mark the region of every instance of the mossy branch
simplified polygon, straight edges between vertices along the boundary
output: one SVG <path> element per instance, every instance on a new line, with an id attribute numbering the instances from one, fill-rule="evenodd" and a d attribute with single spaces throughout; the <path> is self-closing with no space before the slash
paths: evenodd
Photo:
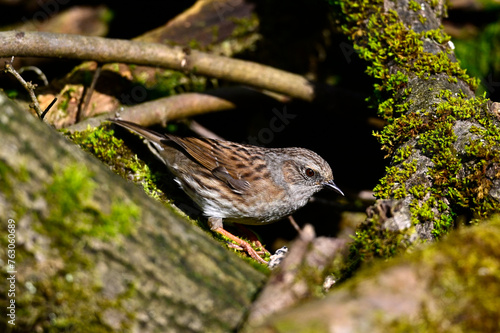
<path id="1" fill-rule="evenodd" d="M 500 328 L 498 317 L 498 299 L 500 295 L 500 279 L 496 271 L 500 264 L 500 253 L 498 245 L 500 241 L 500 219 L 497 215 L 489 222 L 482 225 L 460 230 L 445 238 L 442 243 L 412 252 L 393 260 L 365 266 L 354 278 L 340 285 L 324 297 L 298 306 L 288 311 L 270 316 L 264 324 L 251 320 L 241 332 L 289 333 L 308 332 L 483 332 L 498 332 Z"/>
<path id="2" fill-rule="evenodd" d="M 446 9 L 441 1 L 423 2 L 417 7 L 414 1 L 383 2 L 378 0 L 357 2 L 339 0 L 335 2 L 343 14 L 343 31 L 351 38 L 360 57 L 368 62 L 367 73 L 381 81 L 375 85 L 375 97 L 372 102 L 378 106 L 378 114 L 387 121 L 387 126 L 380 132 L 375 134 L 393 162 L 374 191 L 380 201 L 372 208 L 368 222 L 357 233 L 354 249 L 358 258 L 376 255 L 391 256 L 408 243 L 401 240 L 416 240 L 409 236 L 415 232 L 421 239 L 428 240 L 443 236 L 456 222 L 457 216 L 463 215 L 477 219 L 485 218 L 500 208 L 500 129 L 497 116 L 490 110 L 488 101 L 481 97 L 473 97 L 478 81 L 469 77 L 456 61 L 452 43 L 439 25 Z"/>

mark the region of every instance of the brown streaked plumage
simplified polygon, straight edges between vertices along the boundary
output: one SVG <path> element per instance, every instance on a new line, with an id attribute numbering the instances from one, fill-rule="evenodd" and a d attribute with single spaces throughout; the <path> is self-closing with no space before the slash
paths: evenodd
<path id="1" fill-rule="evenodd" d="M 208 217 L 211 229 L 229 237 L 245 248 L 255 260 L 263 261 L 248 244 L 223 230 L 222 220 L 244 224 L 264 224 L 271 223 L 289 215 L 306 204 L 312 195 L 326 186 L 343 195 L 342 191 L 334 184 L 331 169 L 327 162 L 314 152 L 303 148 L 266 148 L 213 139 L 188 137 L 183 138 L 168 134 L 160 134 L 131 122 L 115 119 L 109 119 L 114 123 L 126 128 L 142 136 L 152 143 L 159 156 L 173 174 L 181 187 L 202 210 L 204 215 Z"/>

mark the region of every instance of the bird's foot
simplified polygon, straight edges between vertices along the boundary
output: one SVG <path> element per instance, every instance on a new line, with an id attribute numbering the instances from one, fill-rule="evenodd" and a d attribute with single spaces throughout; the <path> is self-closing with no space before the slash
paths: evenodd
<path id="1" fill-rule="evenodd" d="M 220 227 L 221 228 L 219 228 L 212 230 L 224 236 L 229 239 L 235 243 L 251 257 L 260 263 L 264 264 L 268 263 L 261 257 L 257 251 L 253 249 L 251 245 L 247 242 L 237 237 Z M 260 246 L 263 248 L 261 244 Z"/>

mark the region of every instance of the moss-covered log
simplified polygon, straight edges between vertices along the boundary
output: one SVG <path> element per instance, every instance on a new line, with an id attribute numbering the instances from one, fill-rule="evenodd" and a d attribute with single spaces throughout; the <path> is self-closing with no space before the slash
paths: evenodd
<path id="1" fill-rule="evenodd" d="M 11 275 L 2 269 L 0 288 L 0 298 L 5 309 L 6 301 L 15 300 L 15 326 L 10 325 L 5 314 L 0 320 L 0 331 L 7 332 L 10 328 L 20 332 L 53 331 L 101 332 L 117 330 L 204 332 L 233 331 L 240 322 L 264 279 L 264 275 L 218 244 L 196 226 L 192 225 L 170 209 L 151 199 L 140 189 L 111 172 L 104 165 L 24 110 L 19 108 L 0 92 L 0 224 L 1 230 L 0 249 L 2 265 L 15 272 L 15 296 L 8 296 L 9 285 L 5 279 Z M 7 257 L 8 243 L 7 233 L 9 222 L 15 234 L 15 256 Z"/>
<path id="2" fill-rule="evenodd" d="M 267 323 L 257 327 L 250 324 L 245 332 L 284 333 L 315 332 L 499 332 L 500 322 L 498 316 L 498 299 L 500 299 L 500 246 L 500 219 L 497 215 L 488 223 L 454 232 L 437 244 L 387 262 L 379 261 L 367 268 L 359 271 L 357 276 L 330 293 L 327 297 L 303 305 L 269 319 Z"/>
<path id="3" fill-rule="evenodd" d="M 357 259 L 374 255 L 391 256 L 400 246 L 417 239 L 430 240 L 440 237 L 456 224 L 457 216 L 464 216 L 467 221 L 485 218 L 500 208 L 500 131 L 498 113 L 494 113 L 494 104 L 482 97 L 474 97 L 477 81 L 470 78 L 457 62 L 453 53 L 453 45 L 440 26 L 441 19 L 446 10 L 443 2 L 406 0 L 386 1 L 379 0 L 356 2 L 338 0 L 335 5 L 342 11 L 342 28 L 352 41 L 360 57 L 368 62 L 367 73 L 380 81 L 375 86 L 375 100 L 379 115 L 388 122 L 384 129 L 376 135 L 392 161 L 383 178 L 375 189 L 375 193 L 379 200 L 371 209 L 369 219 L 358 231 L 355 246 Z"/>

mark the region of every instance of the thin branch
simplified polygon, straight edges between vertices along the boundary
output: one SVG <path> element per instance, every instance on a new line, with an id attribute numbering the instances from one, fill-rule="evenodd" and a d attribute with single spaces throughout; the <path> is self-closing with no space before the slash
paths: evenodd
<path id="1" fill-rule="evenodd" d="M 369 0 L 362 9 L 353 1 L 341 0 L 338 9 L 346 15 L 342 30 L 352 38 L 360 56 L 369 62 L 371 75 L 379 80 L 376 90 L 379 96 L 387 96 L 385 101 L 379 104 L 379 114 L 388 122 L 383 130 L 376 134 L 383 148 L 392 158 L 391 165 L 375 189 L 378 200 L 368 211 L 368 217 L 354 241 L 353 252 L 358 257 L 351 262 L 367 261 L 370 256 L 389 256 L 400 250 L 405 250 L 411 243 L 421 240 L 431 240 L 443 236 L 455 225 L 457 216 L 479 217 L 483 218 L 500 210 L 500 142 L 498 134 L 498 121 L 488 113 L 486 99 L 474 97 L 475 80 L 470 78 L 456 61 L 452 45 L 442 30 L 441 21 L 445 11 L 444 3 L 440 2 L 435 5 L 422 4 L 417 11 L 411 10 L 412 0 L 378 2 Z M 402 48 L 397 45 L 403 41 L 412 43 L 412 47 Z M 394 45 L 394 27 L 401 39 Z M 375 244 L 382 239 L 383 243 L 366 250 L 366 244 Z M 388 230 L 387 234 L 382 234 L 380 230 Z M 371 22 L 379 22 L 375 28 Z M 427 65 L 438 62 L 439 66 Z"/>
<path id="2" fill-rule="evenodd" d="M 193 120 L 188 120 L 187 122 L 187 126 L 188 126 L 190 130 L 197 134 L 198 136 L 207 138 L 223 140 L 225 138 L 223 138 L 205 127 L 199 123 Z"/>
<path id="3" fill-rule="evenodd" d="M 293 227 L 297 232 L 300 236 L 300 234 L 302 231 L 300 227 L 291 214 L 290 216 L 289 214 L 288 219 L 289 221 Z"/>
<path id="4" fill-rule="evenodd" d="M 33 103 L 29 106 L 32 106 L 35 111 L 40 119 L 43 119 L 41 115 L 45 113 L 43 112 L 39 104 L 38 100 L 34 92 L 34 89 L 36 89 L 37 85 L 32 83 L 33 82 L 26 82 L 18 72 L 14 69 L 12 65 L 12 61 L 14 57 L 13 56 L 11 62 L 6 62 L 5 65 L 5 72 L 11 73 L 25 89 L 28 92 L 31 99 Z"/>
<path id="5" fill-rule="evenodd" d="M 24 66 L 18 70 L 19 74 L 21 74 L 25 71 L 32 71 L 36 73 L 40 79 L 41 80 L 43 81 L 44 85 L 44 86 L 48 86 L 49 83 L 46 76 L 43 72 L 42 70 L 35 66 Z"/>
<path id="6" fill-rule="evenodd" d="M 47 57 L 92 60 L 103 63 L 119 62 L 124 63 L 162 67 L 227 80 L 281 93 L 296 98 L 308 101 L 317 99 L 318 92 L 315 86 L 302 76 L 252 62 L 225 57 L 158 43 L 152 43 L 85 36 L 38 32 L 0 31 L 0 57 L 16 56 Z"/>
<path id="7" fill-rule="evenodd" d="M 122 119 L 146 126 L 158 124 L 165 125 L 168 121 L 177 120 L 211 112 L 235 109 L 238 105 L 243 105 L 248 107 L 250 103 L 262 104 L 276 101 L 272 98 L 252 89 L 237 87 L 232 88 L 221 88 L 208 93 L 187 93 L 158 99 L 113 111 L 114 116 L 118 116 Z M 110 113 L 106 113 L 83 121 L 67 128 L 70 132 L 86 130 L 88 126 L 92 127 L 96 127 L 110 117 Z"/>
<path id="8" fill-rule="evenodd" d="M 85 85 L 81 96 L 85 96 L 81 99 L 81 103 L 79 106 L 76 119 L 76 123 L 81 121 L 83 116 L 86 115 L 86 111 L 90 103 L 90 101 L 99 77 L 101 73 L 103 66 L 101 63 L 98 63 L 95 71 L 93 77 L 91 84 L 88 89 L 86 89 Z"/>
<path id="9" fill-rule="evenodd" d="M 46 108 L 41 115 L 41 119 L 43 120 L 45 116 L 51 108 L 55 103 L 57 100 L 57 98 L 54 98 L 52 101 Z"/>

